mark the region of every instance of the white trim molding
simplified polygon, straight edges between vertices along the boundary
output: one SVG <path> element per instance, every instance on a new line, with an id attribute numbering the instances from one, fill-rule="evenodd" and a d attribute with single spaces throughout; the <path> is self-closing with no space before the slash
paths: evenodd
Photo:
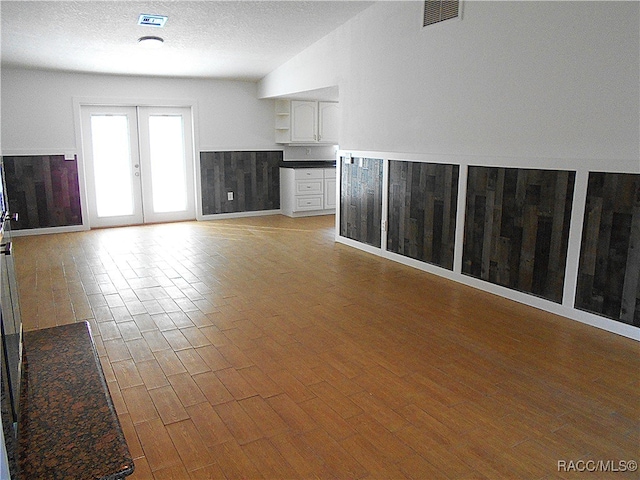
<path id="1" fill-rule="evenodd" d="M 225 213 L 202 215 L 198 215 L 197 221 L 207 221 L 223 219 L 254 217 L 263 216 L 278 215 L 282 214 L 280 209 L 275 209 L 273 210 L 265 210 L 251 211 L 237 212 Z"/>
<path id="2" fill-rule="evenodd" d="M 640 342 L 640 328 L 612 319 L 578 309 L 574 306 L 578 273 L 578 269 L 589 172 L 602 171 L 603 162 L 588 162 L 570 159 L 532 158 L 526 159 L 518 158 L 474 156 L 404 153 L 344 149 L 336 152 L 336 163 L 338 176 L 335 241 L 342 244 L 490 293 L 620 335 Z M 565 170 L 576 172 L 566 262 L 562 303 L 558 303 L 482 280 L 462 273 L 462 261 L 468 169 L 469 166 Z M 383 176 L 382 237 L 386 235 L 387 228 L 388 194 L 389 183 L 388 172 L 390 160 L 432 163 L 441 163 L 459 165 L 458 194 L 453 271 L 444 268 L 397 254 L 386 250 L 386 240 L 382 239 L 380 249 L 345 237 L 340 235 L 340 196 L 341 157 L 352 157 L 381 159 L 383 163 Z M 613 169 L 611 173 L 639 173 L 634 171 L 630 172 Z"/>
<path id="3" fill-rule="evenodd" d="M 14 237 L 30 236 L 52 234 L 67 233 L 71 233 L 76 232 L 85 231 L 89 230 L 89 226 L 85 225 L 75 225 L 71 226 L 47 227 L 38 228 L 15 230 L 11 229 L 11 235 Z"/>

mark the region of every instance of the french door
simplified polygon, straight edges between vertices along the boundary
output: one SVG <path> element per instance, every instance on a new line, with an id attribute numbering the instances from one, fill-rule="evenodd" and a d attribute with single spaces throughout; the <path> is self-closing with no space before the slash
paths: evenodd
<path id="1" fill-rule="evenodd" d="M 89 225 L 93 227 L 105 227 L 195 219 L 194 171 L 191 112 L 189 107 L 81 106 L 83 148 L 85 163 Z"/>

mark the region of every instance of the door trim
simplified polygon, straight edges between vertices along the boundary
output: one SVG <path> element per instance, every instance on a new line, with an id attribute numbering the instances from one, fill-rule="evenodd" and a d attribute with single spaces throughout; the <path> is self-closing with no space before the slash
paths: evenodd
<path id="1" fill-rule="evenodd" d="M 201 189 L 201 183 L 198 152 L 199 148 L 199 122 L 195 120 L 199 118 L 198 103 L 196 99 L 187 97 L 177 98 L 106 97 L 84 96 L 72 96 L 75 139 L 75 152 L 65 148 L 64 153 L 70 155 L 76 154 L 78 161 L 78 174 L 82 220 L 82 226 L 73 227 L 73 231 L 82 230 L 89 230 L 91 227 L 88 216 L 88 207 L 85 162 L 83 154 L 82 121 L 81 106 L 140 106 L 183 107 L 191 109 L 192 129 L 192 141 L 195 182 L 196 210 L 196 220 L 200 220 L 200 208 L 201 199 L 199 193 Z"/>

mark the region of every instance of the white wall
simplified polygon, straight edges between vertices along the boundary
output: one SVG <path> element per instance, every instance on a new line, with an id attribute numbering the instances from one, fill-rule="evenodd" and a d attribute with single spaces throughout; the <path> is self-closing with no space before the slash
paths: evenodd
<path id="1" fill-rule="evenodd" d="M 196 106 L 195 124 L 199 135 L 199 143 L 195 150 L 228 149 L 279 149 L 274 142 L 273 102 L 256 98 L 256 83 L 235 81 L 153 78 L 83 74 L 15 69 L 2 69 L 1 88 L 2 149 L 4 153 L 54 153 L 75 152 L 77 147 L 76 140 L 73 98 L 130 99 L 136 101 L 192 103 Z"/>
<path id="2" fill-rule="evenodd" d="M 421 28 L 422 2 L 378 2 L 264 78 L 259 85 L 259 96 L 272 97 L 338 84 L 343 115 L 340 145 L 342 149 L 489 156 L 508 166 L 529 166 L 530 158 L 565 159 L 572 163 L 640 173 L 640 45 L 639 3 L 633 2 L 491 2 L 465 0 L 462 20 Z"/>

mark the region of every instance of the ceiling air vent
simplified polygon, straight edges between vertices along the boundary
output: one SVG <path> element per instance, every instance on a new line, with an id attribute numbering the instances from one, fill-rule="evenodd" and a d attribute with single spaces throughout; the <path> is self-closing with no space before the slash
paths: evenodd
<path id="1" fill-rule="evenodd" d="M 160 27 L 164 27 L 165 24 L 168 18 L 167 16 L 160 15 L 140 14 L 138 21 L 138 25 L 145 26 Z"/>
<path id="2" fill-rule="evenodd" d="M 458 18 L 460 18 L 460 0 L 425 0 L 424 7 L 424 17 L 423 26 L 427 26 L 447 20 Z"/>

